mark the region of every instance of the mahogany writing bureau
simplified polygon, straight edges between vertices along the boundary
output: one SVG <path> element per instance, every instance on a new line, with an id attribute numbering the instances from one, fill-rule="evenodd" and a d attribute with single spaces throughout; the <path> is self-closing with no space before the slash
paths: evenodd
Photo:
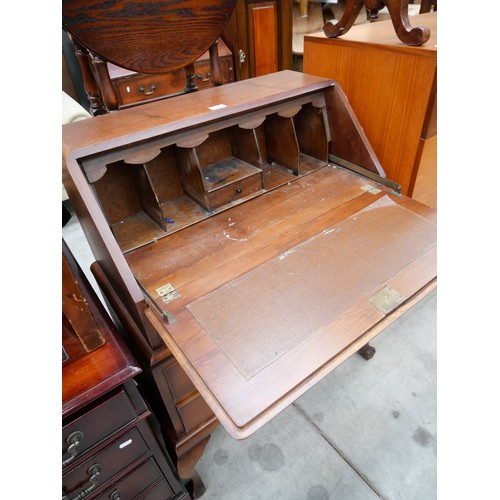
<path id="1" fill-rule="evenodd" d="M 194 473 L 193 467 L 219 420 L 234 438 L 246 438 L 352 354 L 436 286 L 436 211 L 398 193 L 398 186 L 384 178 L 383 171 L 341 88 L 332 80 L 291 71 L 283 71 L 97 117 L 63 126 L 63 181 L 96 258 L 94 273 L 120 319 L 126 323 L 155 383 L 155 401 L 170 418 L 171 435 L 181 477 Z"/>

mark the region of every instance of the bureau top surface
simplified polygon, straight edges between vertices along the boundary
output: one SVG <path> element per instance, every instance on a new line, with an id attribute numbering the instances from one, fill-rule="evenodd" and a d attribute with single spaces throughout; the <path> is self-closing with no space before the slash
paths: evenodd
<path id="1" fill-rule="evenodd" d="M 305 36 L 304 43 L 311 42 L 329 43 L 340 46 L 365 45 L 420 55 L 435 57 L 437 52 L 437 12 L 428 13 L 409 17 L 412 27 L 421 26 L 429 27 L 431 33 L 430 38 L 426 43 L 420 46 L 409 46 L 400 41 L 396 34 L 394 27 L 391 20 L 360 24 L 352 27 L 346 34 L 336 38 L 329 38 L 321 31 Z"/>
<path id="2" fill-rule="evenodd" d="M 258 109 L 280 101 L 284 101 L 333 86 L 334 82 L 324 78 L 286 70 L 256 78 L 232 83 L 197 92 L 182 95 L 169 99 L 140 106 L 63 125 L 62 140 L 66 153 L 77 150 L 75 157 L 80 158 L 135 142 L 145 141 L 156 136 L 182 130 L 187 130 L 200 125 Z"/>

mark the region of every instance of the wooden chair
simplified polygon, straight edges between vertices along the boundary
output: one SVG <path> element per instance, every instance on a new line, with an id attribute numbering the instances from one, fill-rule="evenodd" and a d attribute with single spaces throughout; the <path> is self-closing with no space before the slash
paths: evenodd
<path id="1" fill-rule="evenodd" d="M 118 109 L 118 102 L 112 86 L 107 63 L 140 73 L 165 73 L 184 68 L 186 77 L 185 92 L 197 91 L 197 87 L 194 78 L 194 62 L 208 50 L 210 55 L 212 79 L 215 85 L 222 84 L 222 79 L 217 48 L 217 39 L 228 22 L 237 0 L 194 0 L 162 2 L 147 0 L 133 0 L 122 2 L 105 3 L 94 0 L 62 0 L 63 27 L 73 42 L 82 73 L 85 89 L 89 97 L 91 114 L 96 115 Z"/>

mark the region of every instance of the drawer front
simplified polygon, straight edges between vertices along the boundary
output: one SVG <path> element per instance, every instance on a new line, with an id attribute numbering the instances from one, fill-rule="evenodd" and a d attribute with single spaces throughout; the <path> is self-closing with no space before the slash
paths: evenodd
<path id="1" fill-rule="evenodd" d="M 171 363 L 163 369 L 163 373 L 172 394 L 175 404 L 177 404 L 182 400 L 198 391 L 177 361 L 173 358 Z"/>
<path id="2" fill-rule="evenodd" d="M 157 485 L 143 496 L 140 497 L 140 500 L 168 500 L 172 497 L 173 499 L 174 497 L 173 493 L 168 483 L 164 480 Z M 186 496 L 185 498 L 191 498 Z M 179 498 L 178 496 L 174 498 Z"/>
<path id="3" fill-rule="evenodd" d="M 197 394 L 193 398 L 179 404 L 177 408 L 182 420 L 186 432 L 190 432 L 198 427 L 199 425 L 213 417 L 213 413 L 201 395 Z"/>
<path id="4" fill-rule="evenodd" d="M 197 88 L 200 89 L 208 88 L 213 86 L 211 70 L 210 61 L 200 61 L 195 63 L 194 67 L 195 81 Z"/>
<path id="5" fill-rule="evenodd" d="M 151 75 L 143 74 L 135 74 L 119 78 L 112 80 L 112 84 L 115 90 L 120 106 L 130 105 L 176 94 L 184 91 L 186 84 L 186 78 L 184 69 L 180 69 L 169 73 Z M 195 82 L 198 89 L 208 88 L 213 86 L 213 81 L 209 59 L 196 62 L 194 66 Z M 234 73 L 232 65 L 232 61 L 230 57 L 226 57 L 220 60 L 220 64 L 223 84 L 234 81 Z"/>
<path id="6" fill-rule="evenodd" d="M 66 467 L 73 461 L 96 444 L 118 430 L 125 425 L 137 419 L 136 412 L 126 392 L 122 390 L 118 393 L 99 403 L 83 415 L 62 426 L 62 451 L 63 463 Z"/>
<path id="7" fill-rule="evenodd" d="M 153 75 L 137 74 L 131 76 L 118 79 L 112 82 L 121 105 L 128 105 L 136 103 L 143 102 L 178 93 L 183 92 L 186 82 L 184 70 L 181 69 L 170 73 Z"/>
<path id="8" fill-rule="evenodd" d="M 213 417 L 213 413 L 205 401 L 200 395 L 191 381 L 177 361 L 173 358 L 172 362 L 166 367 L 163 370 L 164 375 L 172 394 L 175 405 L 181 419 L 182 425 L 187 433 L 201 425 L 200 424 Z"/>
<path id="9" fill-rule="evenodd" d="M 132 500 L 142 493 L 152 488 L 155 490 L 158 487 L 154 483 L 164 482 L 166 486 L 163 490 L 163 500 L 170 498 L 173 494 L 173 491 L 165 480 L 163 475 L 154 458 L 150 458 L 119 481 L 111 488 L 97 498 L 100 500 Z M 148 493 L 144 493 L 146 494 L 140 498 L 149 498 Z"/>
<path id="10" fill-rule="evenodd" d="M 207 196 L 208 204 L 208 209 L 211 210 L 245 197 L 262 189 L 262 177 L 261 173 L 256 173 L 238 181 L 229 184 L 209 192 Z"/>
<path id="11" fill-rule="evenodd" d="M 194 66 L 195 80 L 196 85 L 200 89 L 208 88 L 213 86 L 213 77 L 211 73 L 211 66 L 209 60 L 205 60 L 201 61 L 197 61 Z M 232 61 L 231 57 L 227 57 L 219 59 L 222 78 L 222 85 L 234 81 L 234 71 L 232 65 Z"/>
<path id="12" fill-rule="evenodd" d="M 63 492 L 71 498 L 83 491 L 88 490 L 88 494 L 98 489 L 123 469 L 150 451 L 137 428 L 133 427 L 130 431 L 125 433 L 70 472 L 63 476 L 62 484 Z"/>

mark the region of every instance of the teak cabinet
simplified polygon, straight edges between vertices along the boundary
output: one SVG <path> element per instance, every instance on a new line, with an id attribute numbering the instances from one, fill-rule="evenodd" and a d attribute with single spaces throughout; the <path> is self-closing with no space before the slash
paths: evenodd
<path id="1" fill-rule="evenodd" d="M 151 398 L 177 460 L 178 473 L 203 488 L 193 468 L 219 421 L 238 440 L 251 434 L 353 353 L 365 348 L 370 340 L 436 285 L 436 256 L 435 211 L 396 192 L 398 186 L 388 181 L 341 88 L 332 80 L 291 71 L 283 71 L 63 126 L 64 184 L 95 255 L 94 275 L 141 357 L 143 370 L 150 378 Z"/>
<path id="2" fill-rule="evenodd" d="M 140 369 L 67 246 L 63 241 L 62 275 L 63 279 L 62 394 L 62 500 L 87 499 L 108 499 L 177 500 L 190 498 L 177 476 L 169 459 L 164 455 L 148 422 L 151 413 L 137 387 L 135 377 L 140 374 Z"/>
<path id="3" fill-rule="evenodd" d="M 413 26 L 424 26 L 430 29 L 431 37 L 424 45 L 415 47 L 401 43 L 390 20 L 353 26 L 348 33 L 338 38 L 328 38 L 321 32 L 306 36 L 304 40 L 304 71 L 328 78 L 335 78 L 344 90 L 388 177 L 401 185 L 403 194 L 412 196 L 416 185 L 423 151 L 429 148 L 435 158 L 431 167 L 436 172 L 437 106 L 437 12 L 411 16 Z"/>

